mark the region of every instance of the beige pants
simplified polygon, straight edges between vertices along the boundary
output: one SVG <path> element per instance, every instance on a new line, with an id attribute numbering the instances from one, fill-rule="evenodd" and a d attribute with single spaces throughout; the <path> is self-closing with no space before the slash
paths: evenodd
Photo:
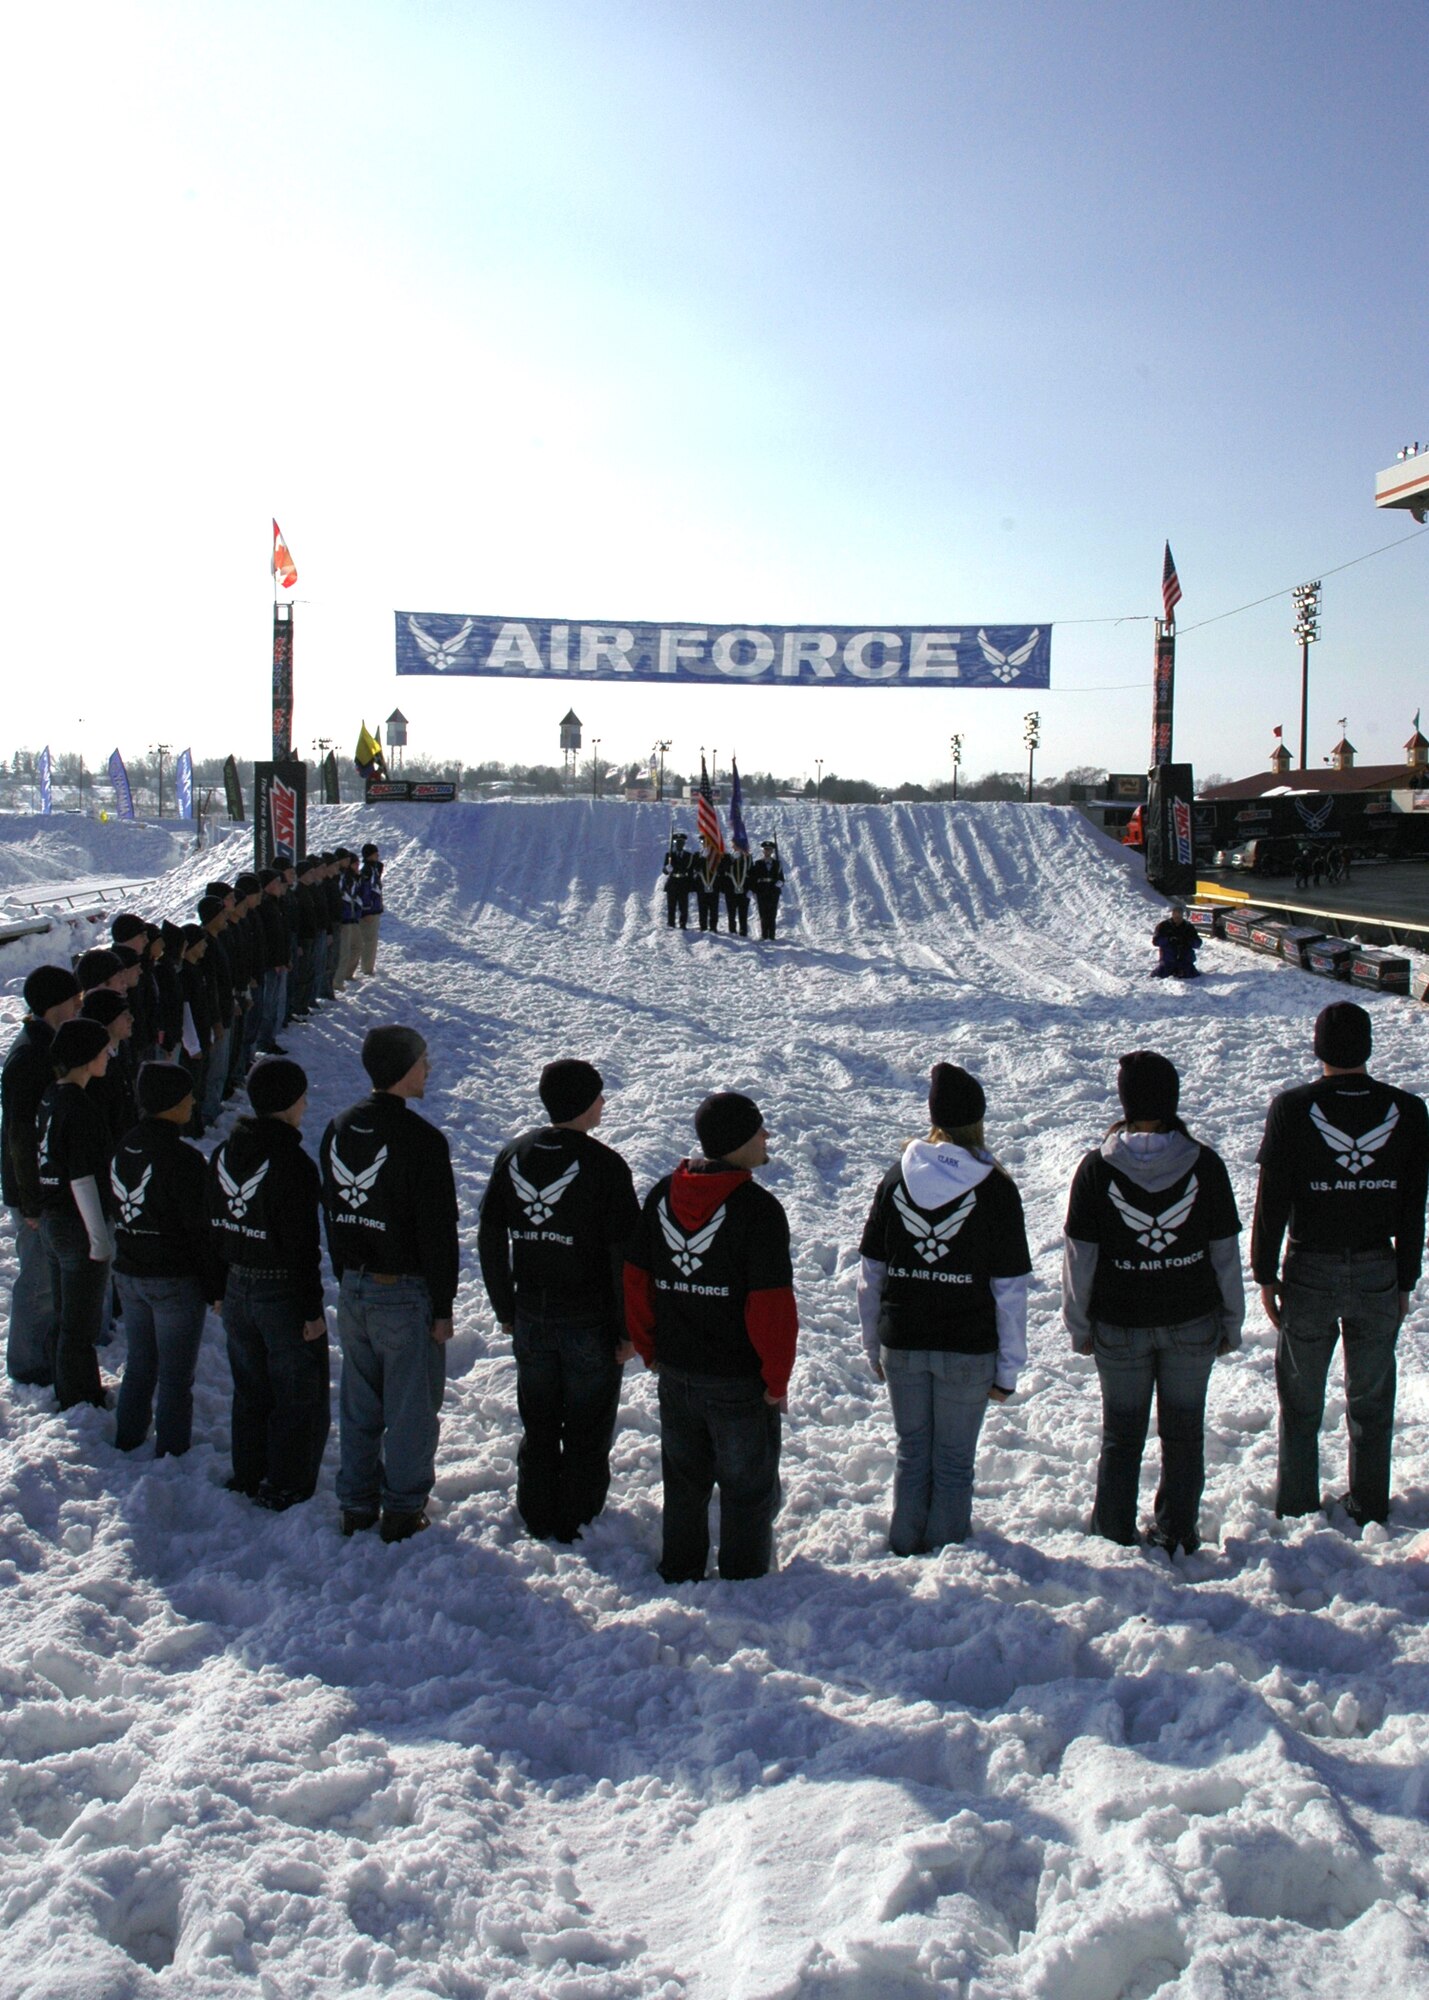
<path id="1" fill-rule="evenodd" d="M 376 914 L 361 917 L 359 924 L 361 964 L 363 973 L 370 976 L 374 973 L 381 917 Z"/>
<path id="2" fill-rule="evenodd" d="M 344 985 L 356 975 L 358 965 L 360 941 L 359 934 L 360 924 L 343 924 L 339 926 L 338 941 L 338 958 L 333 983 L 335 992 L 341 991 Z"/>

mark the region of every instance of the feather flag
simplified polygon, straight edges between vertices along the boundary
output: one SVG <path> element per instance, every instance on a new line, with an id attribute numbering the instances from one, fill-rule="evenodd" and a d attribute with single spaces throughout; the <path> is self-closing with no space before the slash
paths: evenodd
<path id="1" fill-rule="evenodd" d="M 114 791 L 117 818 L 129 820 L 136 818 L 131 786 L 121 754 L 116 746 L 108 762 L 108 772 Z"/>
<path id="2" fill-rule="evenodd" d="M 40 811 L 42 815 L 50 815 L 53 810 L 52 760 L 50 748 L 47 744 L 38 756 L 36 768 L 39 788 Z"/>
<path id="3" fill-rule="evenodd" d="M 191 750 L 186 748 L 177 755 L 174 768 L 176 793 L 179 819 L 193 819 L 193 772 Z"/>
<path id="4" fill-rule="evenodd" d="M 724 853 L 725 845 L 718 815 L 713 799 L 710 782 L 704 758 L 702 754 L 700 788 L 697 805 L 697 830 L 701 842 L 708 842 L 711 851 L 716 855 Z"/>
<path id="5" fill-rule="evenodd" d="M 385 777 L 385 759 L 379 737 L 367 731 L 364 718 L 354 754 L 354 761 L 361 775 L 365 778 L 374 773 L 380 777 Z"/>
<path id="6" fill-rule="evenodd" d="M 732 784 L 730 801 L 731 849 L 746 856 L 749 852 L 749 842 L 743 816 L 741 783 L 736 759 L 731 758 Z"/>
<path id="7" fill-rule="evenodd" d="M 298 574 L 276 519 L 272 522 L 273 532 L 273 549 L 271 563 L 271 572 L 284 588 L 291 589 L 296 585 Z"/>
<path id="8" fill-rule="evenodd" d="M 1174 623 L 1175 605 L 1183 598 L 1175 563 L 1168 540 L 1165 545 L 1163 566 L 1162 590 L 1165 622 Z"/>

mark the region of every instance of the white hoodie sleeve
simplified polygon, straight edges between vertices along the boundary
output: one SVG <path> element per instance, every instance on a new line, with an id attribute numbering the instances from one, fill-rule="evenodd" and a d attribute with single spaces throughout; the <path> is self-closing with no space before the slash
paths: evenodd
<path id="1" fill-rule="evenodd" d="M 863 1342 L 870 1367 L 876 1371 L 880 1368 L 881 1343 L 878 1330 L 882 1298 L 887 1278 L 887 1264 L 862 1256 L 857 1292 L 858 1306 Z"/>
<path id="2" fill-rule="evenodd" d="M 1026 1323 L 1029 1274 L 1019 1276 L 994 1278 L 989 1281 L 995 1303 L 998 1344 L 994 1381 L 996 1386 L 1011 1392 L 1015 1390 L 1019 1374 L 1027 1359 Z"/>
<path id="3" fill-rule="evenodd" d="M 91 1175 L 72 1181 L 70 1186 L 75 1202 L 88 1234 L 91 1261 L 111 1261 L 116 1253 L 114 1239 L 103 1210 L 102 1202 L 95 1177 Z"/>

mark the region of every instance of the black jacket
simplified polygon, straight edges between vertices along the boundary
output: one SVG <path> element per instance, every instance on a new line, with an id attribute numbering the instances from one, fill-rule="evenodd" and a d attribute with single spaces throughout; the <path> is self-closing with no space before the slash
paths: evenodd
<path id="1" fill-rule="evenodd" d="M 1088 1308 L 1092 1320 L 1116 1326 L 1147 1327 L 1179 1325 L 1203 1317 L 1234 1318 L 1234 1300 L 1227 1301 L 1227 1282 L 1236 1295 L 1240 1289 L 1238 1254 L 1233 1280 L 1223 1280 L 1217 1269 L 1218 1246 L 1233 1242 L 1241 1227 L 1226 1167 L 1215 1151 L 1181 1134 L 1156 1185 L 1149 1189 L 1129 1171 L 1119 1171 L 1107 1152 L 1118 1153 L 1111 1142 L 1083 1156 L 1070 1191 L 1065 1233 L 1070 1242 L 1093 1247 L 1095 1255 Z"/>
<path id="2" fill-rule="evenodd" d="M 261 928 L 264 970 L 289 966 L 290 962 L 289 932 L 278 900 L 265 889 L 256 910 Z"/>
<path id="3" fill-rule="evenodd" d="M 200 1053 L 207 1053 L 212 1041 L 214 1024 L 211 1016 L 209 991 L 202 964 L 184 962 L 180 974 L 180 986 L 184 1004 L 191 1015 Z"/>
<path id="4" fill-rule="evenodd" d="M 228 1265 L 280 1273 L 290 1282 L 304 1321 L 320 1317 L 323 1303 L 318 1215 L 321 1189 L 318 1168 L 302 1147 L 300 1134 L 280 1119 L 240 1119 L 228 1140 L 215 1151 L 208 1166 L 208 1210 L 219 1256 Z"/>
<path id="5" fill-rule="evenodd" d="M 179 1049 L 182 1041 L 183 999 L 180 962 L 167 952 L 154 968 L 158 1003 L 156 1039 L 165 1050 L 171 1052 Z"/>
<path id="6" fill-rule="evenodd" d="M 443 1134 L 401 1099 L 386 1091 L 375 1093 L 330 1122 L 320 1146 L 323 1203 L 330 1259 L 338 1281 L 348 1269 L 421 1276 L 428 1286 L 434 1319 L 450 1319 L 458 1282 L 459 1256 L 457 1203 L 448 1142 Z"/>
<path id="7" fill-rule="evenodd" d="M 200 1280 L 207 1301 L 218 1302 L 224 1291 L 225 1268 L 209 1224 L 206 1160 L 171 1121 L 147 1117 L 132 1127 L 118 1146 L 109 1172 L 117 1249 L 116 1270 L 137 1277 L 193 1277 Z"/>
<path id="8" fill-rule="evenodd" d="M 770 859 L 762 857 L 751 863 L 749 879 L 756 896 L 778 895 L 784 879 L 782 867 L 777 857 Z"/>
<path id="9" fill-rule="evenodd" d="M 882 1345 L 896 1349 L 976 1354 L 995 1352 L 999 1345 L 994 1279 L 1025 1277 L 1031 1270 L 1020 1196 L 1010 1177 L 995 1168 L 969 1186 L 958 1186 L 948 1198 L 927 1209 L 915 1201 L 901 1162 L 888 1170 L 876 1192 L 859 1247 L 861 1256 L 887 1266 L 881 1295 L 878 1332 Z"/>
<path id="10" fill-rule="evenodd" d="M 663 872 L 667 878 L 667 888 L 687 888 L 693 885 L 695 872 L 695 855 L 684 845 L 668 849 L 664 857 Z"/>
<path id="11" fill-rule="evenodd" d="M 49 1054 L 54 1032 L 45 1021 L 31 1015 L 25 1019 L 0 1071 L 0 1188 L 5 1204 L 32 1218 L 38 1216 L 41 1207 L 37 1164 L 38 1118 L 41 1101 L 54 1080 Z"/>
<path id="12" fill-rule="evenodd" d="M 90 1080 L 85 1092 L 103 1115 L 111 1151 L 136 1122 L 138 1116 L 134 1082 L 134 1071 L 129 1052 L 132 1045 L 132 1036 L 130 1042 L 116 1044 L 112 1047 L 108 1067 L 102 1076 Z"/>
<path id="13" fill-rule="evenodd" d="M 41 1102 L 38 1124 L 38 1173 L 40 1206 L 43 1211 L 78 1214 L 70 1183 L 90 1177 L 95 1179 L 103 1207 L 110 1207 L 108 1172 L 111 1144 L 102 1112 L 83 1085 L 53 1081 Z"/>
<path id="14" fill-rule="evenodd" d="M 1252 1234 L 1252 1271 L 1257 1284 L 1277 1283 L 1282 1239 L 1288 1227 L 1291 1251 L 1395 1249 L 1399 1290 L 1411 1291 L 1420 1277 L 1425 1230 L 1426 1191 L 1429 1187 L 1429 1119 L 1423 1099 L 1365 1074 L 1339 1074 L 1287 1091 L 1272 1101 L 1259 1156 L 1260 1172 Z"/>
<path id="15" fill-rule="evenodd" d="M 599 1315 L 608 1319 L 615 1343 L 625 1340 L 623 1268 L 626 1249 L 640 1218 L 629 1167 L 621 1156 L 589 1134 L 543 1126 L 521 1135 L 498 1153 L 480 1208 L 478 1248 L 484 1282 L 499 1323 L 510 1325 L 518 1308 L 556 1315 Z"/>

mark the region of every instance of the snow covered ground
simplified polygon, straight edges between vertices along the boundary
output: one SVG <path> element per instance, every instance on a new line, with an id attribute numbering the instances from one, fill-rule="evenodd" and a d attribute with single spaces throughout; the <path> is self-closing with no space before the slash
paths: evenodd
<path id="1" fill-rule="evenodd" d="M 1190 2000 L 1428 1994 L 1429 1568 L 1405 1553 L 1429 1522 L 1428 1313 L 1420 1299 L 1404 1332 L 1394 1520 L 1361 1540 L 1272 1517 L 1275 1404 L 1269 1331 L 1258 1311 L 1211 1386 L 1206 1548 L 1174 1565 L 1085 1536 L 1099 1426 L 1094 1369 L 1070 1354 L 1056 1311 L 1060 1219 L 1074 1163 L 1112 1118 L 1117 1054 L 1150 1044 L 1178 1061 L 1188 1122 L 1226 1154 L 1248 1225 L 1258 1133 L 1269 1095 L 1310 1072 L 1309 1030 L 1326 985 L 1215 943 L 1190 991 L 1147 980 L 1152 904 L 1131 862 L 1066 810 L 996 806 L 761 811 L 750 831 L 777 833 L 792 880 L 780 945 L 666 933 L 653 886 L 668 823 L 659 809 L 577 803 L 317 812 L 318 838 L 382 841 L 390 901 L 378 978 L 289 1042 L 313 1076 L 308 1138 L 360 1091 L 359 1038 L 381 1019 L 421 1024 L 436 1060 L 428 1110 L 453 1136 L 467 1246 L 431 1533 L 398 1548 L 338 1536 L 330 1469 L 312 1506 L 268 1517 L 224 1491 L 225 1359 L 213 1326 L 201 1365 L 196 1448 L 184 1462 L 121 1459 L 104 1414 L 53 1415 L 42 1392 L 0 1388 L 0 1990 L 9 2000 L 334 1995 L 860 2000 L 939 1993 L 965 2000 Z M 803 1331 L 786 1442 L 779 1573 L 757 1583 L 667 1589 L 658 1579 L 658 1446 L 650 1379 L 629 1368 L 610 1509 L 571 1552 L 525 1542 L 514 1519 L 514 1376 L 474 1273 L 475 1206 L 499 1141 L 537 1116 L 536 1073 L 564 1052 L 597 1061 L 612 1093 L 602 1135 L 628 1154 L 642 1189 L 691 1145 L 690 1112 L 709 1086 L 752 1090 L 774 1136 L 769 1182 L 791 1212 Z M 933 1059 L 959 1060 L 986 1079 L 991 1142 L 1023 1187 L 1035 1264 L 1029 1372 L 984 1429 L 973 1540 L 937 1559 L 900 1563 L 884 1550 L 892 1432 L 855 1331 L 855 1244 L 877 1175 L 920 1124 Z M 1429 1089 L 1422 1015 L 1404 1000 L 1372 1000 L 1380 1068 L 1410 1088 Z M 225 861 L 223 850 L 184 863 L 149 901 L 176 913 Z M 1343 1403 L 1327 1414 L 1325 1487 L 1343 1485 Z"/>

